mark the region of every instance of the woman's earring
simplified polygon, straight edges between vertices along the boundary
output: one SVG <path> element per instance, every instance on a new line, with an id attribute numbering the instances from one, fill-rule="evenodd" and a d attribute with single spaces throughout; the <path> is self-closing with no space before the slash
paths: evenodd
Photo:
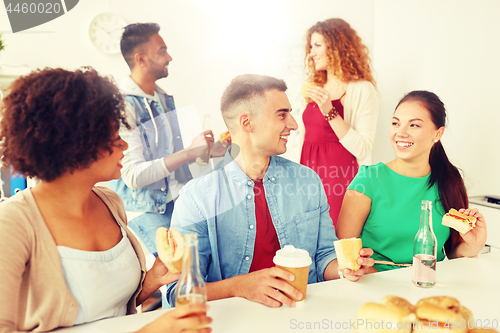
<path id="1" fill-rule="evenodd" d="M 436 144 L 439 140 L 438 139 L 434 139 L 434 141 Z"/>

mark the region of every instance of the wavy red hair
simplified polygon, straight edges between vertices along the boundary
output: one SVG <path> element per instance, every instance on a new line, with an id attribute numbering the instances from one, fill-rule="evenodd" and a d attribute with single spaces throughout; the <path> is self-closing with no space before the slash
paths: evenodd
<path id="1" fill-rule="evenodd" d="M 310 82 L 314 82 L 320 85 L 324 85 L 327 80 L 327 70 L 316 71 L 313 61 L 309 57 L 311 39 L 312 33 L 318 33 L 323 36 L 327 48 L 328 62 L 328 69 L 331 70 L 336 77 L 345 82 L 364 80 L 371 82 L 376 87 L 376 82 L 372 75 L 371 62 L 369 55 L 369 51 L 360 38 L 357 33 L 348 23 L 341 19 L 337 18 L 332 18 L 316 24 L 309 29 L 307 33 L 307 40 L 305 48 L 306 53 L 305 62 L 306 70 Z"/>

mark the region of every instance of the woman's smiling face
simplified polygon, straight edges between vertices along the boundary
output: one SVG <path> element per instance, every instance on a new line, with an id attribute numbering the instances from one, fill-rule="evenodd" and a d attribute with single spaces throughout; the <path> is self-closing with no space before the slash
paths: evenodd
<path id="1" fill-rule="evenodd" d="M 400 104 L 394 113 L 390 131 L 390 136 L 391 144 L 398 158 L 409 161 L 424 159 L 428 161 L 430 151 L 435 142 L 440 139 L 444 131 L 444 127 L 437 128 L 433 121 L 429 112 L 421 103 L 413 101 L 409 101 Z"/>

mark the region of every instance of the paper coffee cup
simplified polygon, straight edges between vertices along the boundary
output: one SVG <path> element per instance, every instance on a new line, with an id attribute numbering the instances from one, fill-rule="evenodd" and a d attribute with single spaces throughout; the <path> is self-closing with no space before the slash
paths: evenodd
<path id="1" fill-rule="evenodd" d="M 302 249 L 297 249 L 292 245 L 286 245 L 284 248 L 277 251 L 273 259 L 274 264 L 279 268 L 283 269 L 293 274 L 295 277 L 294 281 L 284 280 L 302 293 L 302 299 L 297 299 L 292 296 L 287 294 L 287 296 L 296 301 L 301 301 L 305 299 L 307 287 L 309 271 L 309 267 L 312 262 L 308 252 Z"/>

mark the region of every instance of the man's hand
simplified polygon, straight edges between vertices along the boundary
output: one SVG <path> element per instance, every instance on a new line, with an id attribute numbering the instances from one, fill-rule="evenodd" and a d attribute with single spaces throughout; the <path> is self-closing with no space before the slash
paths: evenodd
<path id="1" fill-rule="evenodd" d="M 364 248 L 360 250 L 360 255 L 361 257 L 357 259 L 357 263 L 361 265 L 360 270 L 359 268 L 356 272 L 346 268 L 342 272 L 345 278 L 349 280 L 354 282 L 360 279 L 364 275 L 368 273 L 374 264 L 374 259 L 370 258 L 374 253 L 372 249 L 368 248 Z"/>
<path id="2" fill-rule="evenodd" d="M 194 159 L 201 156 L 209 150 L 211 146 L 214 142 L 214 136 L 212 130 L 208 130 L 198 134 L 193 140 L 191 144 L 187 149 L 190 153 L 191 159 L 195 160 Z"/>
<path id="3" fill-rule="evenodd" d="M 226 151 L 230 144 L 226 142 L 224 142 L 216 141 L 212 146 L 210 150 L 211 156 L 212 157 L 221 157 L 225 155 Z"/>
<path id="4" fill-rule="evenodd" d="M 289 307 L 295 307 L 295 301 L 284 294 L 295 295 L 296 299 L 300 299 L 302 295 L 299 291 L 285 281 L 293 281 L 295 278 L 293 274 L 277 267 L 274 267 L 238 276 L 236 287 L 236 295 L 240 296 L 252 301 L 264 304 L 270 307 L 280 307 L 283 303 Z"/>

